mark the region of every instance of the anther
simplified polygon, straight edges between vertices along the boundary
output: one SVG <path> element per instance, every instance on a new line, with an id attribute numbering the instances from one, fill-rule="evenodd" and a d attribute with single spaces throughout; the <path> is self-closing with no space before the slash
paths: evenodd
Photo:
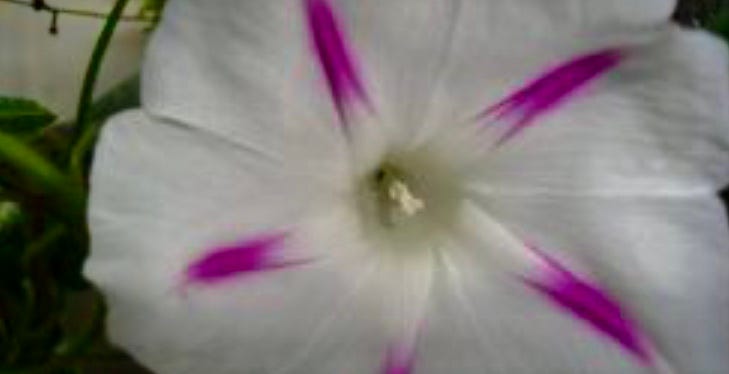
<path id="1" fill-rule="evenodd" d="M 399 180 L 395 180 L 388 186 L 388 196 L 391 201 L 396 204 L 398 209 L 407 216 L 411 217 L 415 215 L 425 208 L 425 204 L 423 200 L 416 197 L 413 194 L 405 183 Z"/>

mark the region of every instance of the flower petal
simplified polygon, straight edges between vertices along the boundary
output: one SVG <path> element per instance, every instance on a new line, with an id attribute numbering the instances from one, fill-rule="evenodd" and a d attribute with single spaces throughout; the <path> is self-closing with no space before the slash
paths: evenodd
<path id="1" fill-rule="evenodd" d="M 431 292 L 434 281 L 434 259 L 431 252 L 426 248 L 421 248 L 422 253 L 405 255 L 400 257 L 399 253 L 392 257 L 387 255 L 381 260 L 375 285 L 373 298 L 380 299 L 381 311 L 386 322 L 388 339 L 380 369 L 380 374 L 413 374 L 416 366 L 416 356 L 419 334 L 427 323 L 422 322 L 428 318 L 427 314 Z"/>
<path id="2" fill-rule="evenodd" d="M 538 62 L 523 72 L 534 73 L 535 69 L 584 51 L 611 45 L 601 38 L 608 31 L 618 31 L 632 40 L 645 26 L 665 22 L 671 13 L 674 0 L 646 0 L 639 5 L 629 0 L 558 0 L 547 3 L 539 0 L 395 0 L 379 0 L 361 1 L 344 0 L 338 2 L 367 71 L 374 105 L 392 132 L 391 138 L 403 143 L 424 141 L 434 136 L 437 128 L 459 126 L 462 121 L 505 93 L 497 90 L 503 87 L 503 77 L 524 79 L 525 75 L 512 74 L 525 66 L 522 61 Z"/>
<path id="3" fill-rule="evenodd" d="M 536 0 L 395 0 L 339 0 L 332 3 L 353 44 L 357 45 L 357 55 L 372 104 L 401 142 L 410 141 L 433 126 L 449 125 L 459 118 L 447 117 L 432 121 L 435 103 L 456 102 L 461 115 L 474 113 L 505 92 L 484 77 L 504 77 L 520 80 L 526 75 L 511 75 L 503 66 L 524 66 L 514 62 L 539 60 L 522 71 L 527 74 L 548 63 L 597 47 L 592 36 L 618 30 L 633 36 L 643 27 L 665 21 L 671 12 L 674 0 L 644 0 L 638 4 L 629 0 L 558 0 L 547 3 Z M 214 7 L 204 0 L 177 0 L 169 4 L 146 53 L 142 86 L 143 105 L 154 114 L 179 120 L 249 145 L 270 144 L 284 127 L 322 125 L 331 128 L 338 119 L 326 89 L 322 90 L 320 66 L 311 57 L 311 47 L 302 0 L 219 0 Z M 449 71 L 467 73 L 444 79 L 442 72 L 447 65 Z M 442 90 L 448 95 L 445 99 L 434 94 L 441 81 L 446 81 Z M 253 120 L 244 127 L 237 122 L 241 117 Z M 490 87 L 495 87 L 492 98 L 483 94 Z M 466 86 L 479 87 L 480 91 L 463 91 Z M 509 55 L 509 64 L 499 58 Z"/>
<path id="4" fill-rule="evenodd" d="M 552 68 L 504 99 L 486 109 L 480 116 L 480 120 L 492 124 L 501 120 L 508 121 L 507 128 L 498 140 L 499 144 L 505 142 L 531 125 L 547 112 L 554 109 L 590 82 L 600 77 L 616 67 L 623 57 L 621 52 L 616 49 L 608 49 L 576 57 L 556 67 Z"/>
<path id="5" fill-rule="evenodd" d="M 440 72 L 450 53 L 449 47 L 458 21 L 460 1 L 438 0 L 383 0 L 359 1 L 346 0 L 338 1 L 344 18 L 358 47 L 358 51 L 367 74 L 373 105 L 390 141 L 396 144 L 406 144 L 419 140 L 420 132 L 429 130 L 420 128 L 429 126 L 434 89 L 440 79 Z"/>
<path id="6" fill-rule="evenodd" d="M 651 350 L 636 323 L 629 318 L 627 313 L 612 296 L 595 284 L 580 278 L 540 250 L 533 249 L 543 260 L 538 266 L 537 274 L 529 275 L 524 279 L 526 283 L 558 305 L 577 317 L 586 321 L 596 329 L 614 340 L 629 352 L 648 365 L 653 364 L 654 359 Z"/>
<path id="7" fill-rule="evenodd" d="M 472 0 L 462 2 L 450 48 L 450 56 L 444 65 L 442 83 L 434 95 L 434 102 L 449 126 L 455 120 L 463 120 L 482 111 L 484 106 L 497 101 L 547 66 L 563 62 L 570 57 L 609 47 L 633 45 L 651 39 L 658 29 L 667 23 L 675 5 L 675 0 L 649 0 L 638 2 L 627 0 L 559 0 L 546 2 L 537 0 Z"/>
<path id="8" fill-rule="evenodd" d="M 564 250 L 561 255 L 586 265 L 632 314 L 650 336 L 659 352 L 676 372 L 722 372 L 729 368 L 729 360 L 724 349 L 729 341 L 729 331 L 715 327 L 729 324 L 729 298 L 722 288 L 729 280 L 729 254 L 726 250 L 729 240 L 724 209 L 716 197 L 708 195 L 680 198 L 640 198 L 636 197 L 606 198 L 521 197 L 483 200 L 490 212 L 519 235 L 548 248 Z"/>
<path id="9" fill-rule="evenodd" d="M 177 0 L 167 5 L 161 21 L 150 41 L 143 68 L 142 85 L 142 105 L 157 116 L 173 119 L 218 135 L 252 148 L 285 148 L 280 142 L 289 135 L 291 130 L 300 127 L 311 129 L 319 127 L 338 134 L 337 115 L 325 85 L 322 85 L 318 62 L 311 57 L 311 49 L 307 33 L 306 14 L 303 0 L 256 0 L 252 1 L 220 0 L 213 6 L 205 0 Z"/>
<path id="10" fill-rule="evenodd" d="M 341 373 L 345 368 L 374 373 L 381 360 L 379 351 L 386 340 L 382 320 L 373 318 L 359 301 L 358 285 L 364 282 L 372 267 L 361 254 L 365 246 L 357 237 L 356 220 L 340 199 L 332 180 L 306 176 L 305 164 L 312 163 L 319 172 L 328 163 L 302 155 L 282 164 L 221 138 L 175 123 L 148 116 L 144 111 L 133 111 L 116 116 L 106 125 L 97 148 L 92 172 L 89 220 L 92 250 L 83 273 L 104 292 L 110 311 L 107 323 L 110 339 L 156 373 L 160 374 L 270 372 L 297 361 L 305 373 Z M 305 266 L 292 266 L 283 271 L 272 271 L 210 287 L 192 287 L 179 294 L 180 279 L 192 261 L 204 257 L 205 249 L 266 233 L 287 232 L 286 245 L 271 253 L 278 264 L 315 258 Z"/>
<path id="11" fill-rule="evenodd" d="M 415 347 L 412 346 L 413 343 L 395 343 L 389 347 L 386 353 L 381 374 L 410 374 L 414 373 L 415 361 Z"/>
<path id="12" fill-rule="evenodd" d="M 524 249 L 522 241 L 487 215 L 487 211 L 469 204 L 461 218 L 473 224 L 463 227 L 473 234 L 461 233 L 440 251 L 438 277 L 439 282 L 434 284 L 428 316 L 419 339 L 417 373 L 523 373 L 528 374 L 551 373 L 624 373 L 645 374 L 646 367 L 626 354 L 617 344 L 596 334 L 584 324 L 569 318 L 520 282 L 519 277 L 532 269 L 538 257 L 532 252 Z"/>
<path id="13" fill-rule="evenodd" d="M 328 0 L 305 0 L 308 28 L 317 59 L 326 78 L 332 98 L 342 121 L 342 125 L 346 126 L 348 106 L 356 105 L 357 101 L 366 107 L 368 100 L 367 96 L 355 64 L 353 53 L 348 40 Z"/>
<path id="14" fill-rule="evenodd" d="M 271 144 L 289 127 L 319 125 L 335 129 L 339 119 L 326 85 L 322 84 L 321 65 L 312 56 L 312 43 L 307 23 L 306 0 L 220 0 L 213 7 L 205 0 L 177 0 L 168 5 L 147 51 L 142 89 L 143 106 L 156 115 L 172 118 L 248 145 Z M 350 94 L 361 91 L 357 86 L 365 86 L 372 105 L 393 133 L 406 132 L 422 122 L 431 90 L 447 52 L 449 37 L 454 26 L 457 2 L 438 0 L 382 0 L 368 1 L 342 0 L 330 2 L 336 12 L 339 29 L 356 48 L 350 48 L 351 70 L 341 63 L 337 83 L 347 82 Z M 245 126 L 240 126 L 240 118 L 251 119 Z M 326 13 L 319 11 L 319 18 Z M 324 4 L 318 1 L 309 4 Z"/>
<path id="15" fill-rule="evenodd" d="M 186 284 L 201 283 L 215 283 L 241 274 L 279 269 L 302 264 L 308 261 L 302 260 L 297 261 L 277 259 L 275 253 L 281 250 L 285 238 L 285 234 L 270 234 L 256 237 L 233 244 L 215 248 L 209 251 L 188 266 L 185 273 Z"/>
<path id="16" fill-rule="evenodd" d="M 729 182 L 729 125 L 729 111 L 725 104 L 729 99 L 729 78 L 726 67 L 729 63 L 724 43 L 707 34 L 670 28 L 657 41 L 641 46 L 632 46 L 620 66 L 602 81 L 596 82 L 591 93 L 540 119 L 540 124 L 491 155 L 480 176 L 482 192 L 489 194 L 518 195 L 532 194 L 571 195 L 632 195 L 682 196 L 712 192 Z"/>

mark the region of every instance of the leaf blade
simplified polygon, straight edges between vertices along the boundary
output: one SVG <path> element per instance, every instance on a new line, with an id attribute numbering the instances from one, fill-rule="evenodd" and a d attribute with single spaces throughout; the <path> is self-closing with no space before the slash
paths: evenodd
<path id="1" fill-rule="evenodd" d="M 54 113 L 32 100 L 18 97 L 14 97 L 0 96 L 0 131 L 10 134 L 17 135 L 23 135 L 35 132 L 53 123 L 57 117 Z"/>

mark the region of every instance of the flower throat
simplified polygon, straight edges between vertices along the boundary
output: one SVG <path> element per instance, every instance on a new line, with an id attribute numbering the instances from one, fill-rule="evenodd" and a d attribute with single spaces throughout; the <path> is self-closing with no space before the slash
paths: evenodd
<path id="1" fill-rule="evenodd" d="M 385 163 L 376 170 L 372 178 L 373 182 L 373 186 L 376 194 L 378 215 L 382 224 L 387 227 L 395 227 L 420 214 L 426 208 L 426 204 L 417 189 L 412 177 L 409 176 L 399 168 L 391 164 Z"/>

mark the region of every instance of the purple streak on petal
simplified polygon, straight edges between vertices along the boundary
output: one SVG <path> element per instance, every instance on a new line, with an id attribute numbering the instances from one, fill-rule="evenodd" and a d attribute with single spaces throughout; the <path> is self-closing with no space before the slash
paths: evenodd
<path id="1" fill-rule="evenodd" d="M 284 268 L 300 264 L 306 261 L 288 261 L 275 257 L 276 253 L 282 249 L 285 235 L 281 234 L 274 234 L 261 236 L 229 245 L 213 248 L 201 257 L 191 263 L 187 268 L 185 274 L 186 283 L 200 283 L 207 284 L 216 283 L 243 274 Z"/>
<path id="2" fill-rule="evenodd" d="M 502 119 L 513 116 L 515 120 L 509 126 L 506 132 L 499 140 L 499 144 L 504 143 L 534 123 L 535 119 L 563 103 L 581 88 L 615 68 L 623 60 L 623 53 L 617 49 L 606 49 L 600 51 L 576 57 L 547 71 L 534 80 L 481 113 L 479 117 L 483 118 Z"/>
<path id="3" fill-rule="evenodd" d="M 608 336 L 645 364 L 653 364 L 654 360 L 646 338 L 637 325 L 629 317 L 616 299 L 598 286 L 578 277 L 555 260 L 539 250 L 534 247 L 530 248 L 543 260 L 537 276 L 524 278 L 527 284 L 573 315 L 585 321 L 598 331 Z"/>
<path id="4" fill-rule="evenodd" d="M 345 115 L 348 107 L 354 101 L 359 100 L 367 105 L 368 99 L 355 65 L 353 55 L 335 14 L 328 0 L 305 0 L 308 25 L 308 30 L 313 43 L 314 50 L 327 81 L 331 95 L 343 125 L 347 124 Z"/>
<path id="5" fill-rule="evenodd" d="M 387 350 L 383 361 L 381 374 L 410 374 L 414 373 L 415 359 L 415 349 L 411 345 L 405 344 L 393 344 Z"/>

